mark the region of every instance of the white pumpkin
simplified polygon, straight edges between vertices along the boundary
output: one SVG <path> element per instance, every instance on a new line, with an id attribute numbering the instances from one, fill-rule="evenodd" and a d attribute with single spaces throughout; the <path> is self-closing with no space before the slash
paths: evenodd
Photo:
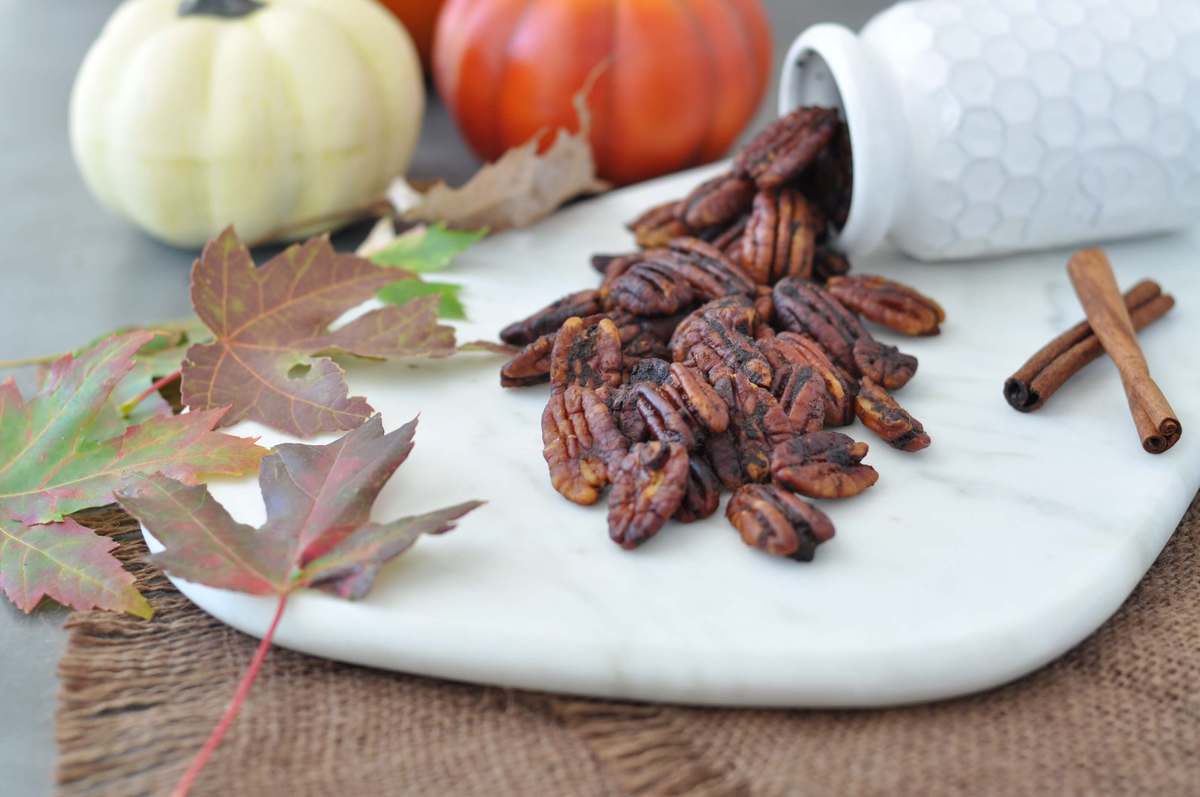
<path id="1" fill-rule="evenodd" d="M 424 83 L 416 51 L 405 29 L 375 0 L 183 0 L 127 0 L 114 14 L 87 55 L 76 80 L 71 101 L 71 142 L 77 163 L 94 195 L 105 205 L 166 242 L 183 247 L 198 247 L 232 223 L 244 240 L 258 240 L 292 226 L 342 213 L 382 195 L 391 179 L 406 170 L 419 133 L 424 107 Z M 333 225 L 327 220 L 289 231 L 289 237 L 299 237 Z"/>

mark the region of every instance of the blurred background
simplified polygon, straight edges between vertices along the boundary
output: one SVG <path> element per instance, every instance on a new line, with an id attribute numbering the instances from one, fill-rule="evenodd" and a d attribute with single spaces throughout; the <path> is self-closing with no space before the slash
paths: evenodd
<path id="1" fill-rule="evenodd" d="M 72 157 L 68 137 L 68 99 L 80 62 L 119 0 L 0 0 L 0 106 L 6 110 L 0 129 L 0 189 L 7 198 L 0 223 L 5 252 L 0 261 L 0 360 L 26 358 L 65 351 L 119 326 L 177 318 L 189 313 L 188 270 L 196 252 L 167 247 L 99 206 L 87 190 Z M 63 647 L 63 611 L 45 607 L 28 617 L 0 599 L 0 690 L 5 707 L 0 726 L 0 795 L 37 796 L 51 793 L 54 749 L 52 717 L 56 684 L 53 670 Z M 768 88 L 747 131 L 755 130 L 773 116 L 779 63 L 790 41 L 808 25 L 827 20 L 857 27 L 889 3 L 884 0 L 763 0 L 774 45 Z M 457 185 L 480 166 L 431 86 L 429 106 L 409 174 L 413 180 L 442 179 Z M 345 232 L 337 242 L 351 246 L 361 229 Z M 401 9 L 407 0 L 388 0 Z"/>

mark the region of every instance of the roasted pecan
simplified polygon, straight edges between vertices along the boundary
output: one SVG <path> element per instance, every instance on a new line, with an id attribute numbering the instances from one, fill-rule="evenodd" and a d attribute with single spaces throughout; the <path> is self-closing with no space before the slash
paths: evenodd
<path id="1" fill-rule="evenodd" d="M 789 418 L 793 431 L 799 434 L 821 431 L 825 424 L 827 400 L 827 390 L 824 379 L 811 366 L 805 365 L 787 364 L 775 370 L 775 377 L 772 392 Z"/>
<path id="2" fill-rule="evenodd" d="M 524 319 L 511 324 L 503 329 L 500 334 L 501 339 L 507 343 L 522 346 L 531 343 L 540 336 L 556 332 L 568 318 L 576 316 L 587 316 L 602 312 L 600 291 L 594 290 L 584 290 L 563 297 Z"/>
<path id="3" fill-rule="evenodd" d="M 840 122 L 828 146 L 821 150 L 801 182 L 801 187 L 807 195 L 817 200 L 826 216 L 836 229 L 844 227 L 849 214 L 852 199 L 853 181 L 852 151 L 848 128 L 844 122 Z"/>
<path id="4" fill-rule="evenodd" d="M 729 172 L 699 184 L 676 208 L 676 215 L 689 228 L 694 230 L 727 225 L 743 214 L 749 207 L 755 191 L 754 182 Z"/>
<path id="5" fill-rule="evenodd" d="M 828 352 L 833 361 L 855 376 L 867 375 L 893 389 L 901 388 L 914 374 L 918 365 L 916 359 L 874 339 L 856 316 L 827 291 L 816 284 L 788 278 L 777 283 L 773 292 L 777 319 L 785 329 L 802 333 L 813 339 Z"/>
<path id="6" fill-rule="evenodd" d="M 855 344 L 853 351 L 854 361 L 860 374 L 865 378 L 869 378 L 892 390 L 899 389 L 909 382 L 917 370 L 918 362 L 916 358 L 899 351 L 897 347 L 881 343 L 872 337 L 868 336 L 859 339 Z"/>
<path id="7" fill-rule="evenodd" d="M 715 370 L 724 367 L 730 369 L 746 377 L 753 383 L 769 389 L 773 380 L 773 371 L 768 361 L 749 336 L 722 322 L 718 316 L 710 313 L 703 316 L 680 338 L 674 341 L 679 347 L 673 347 L 673 351 L 686 351 L 684 362 L 700 369 L 713 383 Z"/>
<path id="8" fill-rule="evenodd" d="M 945 319 L 945 311 L 936 301 L 910 287 L 880 276 L 857 275 L 835 277 L 827 281 L 827 290 L 846 307 L 872 321 L 902 334 L 913 336 L 935 335 L 940 332 L 939 326 Z"/>
<path id="9" fill-rule="evenodd" d="M 624 255 L 604 254 L 598 253 L 592 255 L 590 259 L 590 263 L 593 269 L 603 276 L 607 274 L 608 267 L 612 262 L 626 256 Z"/>
<path id="10" fill-rule="evenodd" d="M 850 271 L 851 265 L 846 256 L 840 252 L 828 246 L 819 246 L 814 253 L 813 266 L 813 279 L 819 282 L 825 282 L 834 277 L 845 275 Z"/>
<path id="11" fill-rule="evenodd" d="M 601 392 L 612 414 L 616 426 L 630 442 L 639 442 L 649 439 L 649 429 L 642 415 L 637 406 L 637 395 L 635 383 L 628 383 L 616 388 L 602 388 Z"/>
<path id="12" fill-rule="evenodd" d="M 615 280 L 624 274 L 633 266 L 642 261 L 642 251 L 633 253 L 605 256 L 607 260 L 604 267 L 601 294 L 601 300 L 606 308 L 611 306 L 611 301 L 607 295 L 607 290 Z"/>
<path id="13" fill-rule="evenodd" d="M 613 471 L 628 452 L 628 442 L 617 428 L 608 407 L 595 390 L 577 385 L 553 391 L 542 417 L 543 452 L 554 488 L 566 498 L 576 503 L 587 505 L 595 503 Z"/>
<path id="14" fill-rule="evenodd" d="M 622 383 L 622 371 L 624 363 L 620 335 L 614 323 L 609 318 L 600 318 L 594 325 L 581 318 L 575 317 L 567 320 L 556 334 L 550 359 L 550 381 L 554 387 L 564 387 L 569 384 L 577 384 L 589 387 L 598 387 L 605 385 L 615 388 Z"/>
<path id="15" fill-rule="evenodd" d="M 755 333 L 760 326 L 765 325 L 769 326 L 774 322 L 775 316 L 773 292 L 769 286 L 759 285 L 755 296 L 753 305 L 757 317 L 755 327 Z"/>
<path id="16" fill-rule="evenodd" d="M 726 508 L 726 515 L 731 524 L 737 529 L 745 543 L 773 555 L 791 558 L 800 561 L 812 561 L 816 547 L 834 537 L 834 527 L 828 517 L 814 506 L 787 491 L 772 485 L 749 484 L 738 489 L 731 498 Z"/>
<path id="17" fill-rule="evenodd" d="M 678 324 L 684 316 L 654 317 L 634 316 L 622 310 L 613 310 L 606 314 L 616 325 L 620 336 L 624 355 L 637 359 L 649 357 L 671 358 L 667 343 Z"/>
<path id="18" fill-rule="evenodd" d="M 812 276 L 814 251 L 825 224 L 820 212 L 799 191 L 789 188 L 758 192 L 753 201 L 753 209 L 743 237 L 742 267 L 759 284 L 770 285 L 787 276 L 808 279 Z"/>
<path id="19" fill-rule="evenodd" d="M 720 251 L 736 265 L 743 268 L 742 259 L 743 246 L 742 239 L 749 217 L 748 215 L 742 215 L 720 230 L 718 234 L 708 242 Z"/>
<path id="20" fill-rule="evenodd" d="M 672 239 L 689 234 L 691 230 L 678 215 L 683 202 L 673 201 L 652 208 L 626 225 L 633 232 L 638 246 L 645 249 L 664 246 Z"/>
<path id="21" fill-rule="evenodd" d="M 725 401 L 701 373 L 690 367 L 679 363 L 673 363 L 670 367 L 670 374 L 664 385 L 676 391 L 686 407 L 707 431 L 714 433 L 725 432 L 730 422 L 729 410 Z"/>
<path id="22" fill-rule="evenodd" d="M 861 421 L 890 445 L 903 451 L 914 452 L 928 447 L 932 441 L 922 424 L 901 407 L 888 392 L 869 378 L 864 378 L 856 403 L 856 412 Z"/>
<path id="23" fill-rule="evenodd" d="M 793 436 L 791 424 L 787 416 L 773 396 L 767 391 L 750 382 L 744 375 L 726 368 L 713 385 L 729 406 L 730 422 L 726 432 L 709 436 L 708 448 L 713 467 L 723 484 L 731 489 L 748 482 L 761 482 L 770 479 L 770 455 L 773 448 Z"/>
<path id="24" fill-rule="evenodd" d="M 866 334 L 858 319 L 820 287 L 810 282 L 788 277 L 775 285 L 773 294 L 777 320 L 782 327 L 788 330 L 805 334 L 821 345 L 835 363 L 852 373 L 858 371 L 852 354 L 855 342 Z"/>
<path id="25" fill-rule="evenodd" d="M 839 122 L 837 110 L 806 106 L 772 122 L 743 149 L 734 162 L 734 173 L 753 179 L 760 188 L 777 187 L 800 175 L 829 143 L 837 132 Z"/>
<path id="26" fill-rule="evenodd" d="M 682 262 L 677 267 L 702 300 L 711 300 L 735 294 L 751 295 L 754 291 L 754 283 L 742 269 L 714 246 L 700 239 L 683 237 L 673 240 L 669 246 L 669 251 L 682 256 Z"/>
<path id="27" fill-rule="evenodd" d="M 526 346 L 501 369 L 501 385 L 508 388 L 529 386 L 549 381 L 551 355 L 557 334 L 546 334 Z"/>
<path id="28" fill-rule="evenodd" d="M 879 474 L 873 467 L 860 463 L 868 451 L 868 445 L 838 432 L 820 431 L 796 436 L 776 447 L 772 453 L 772 474 L 776 482 L 792 490 L 813 498 L 843 498 L 857 495 L 876 483 Z"/>
<path id="29" fill-rule="evenodd" d="M 721 485 L 710 465 L 701 453 L 689 455 L 689 469 L 685 496 L 673 518 L 683 523 L 689 523 L 704 519 L 714 514 L 719 507 Z"/>
<path id="30" fill-rule="evenodd" d="M 645 368 L 652 373 L 652 378 L 642 379 L 635 385 L 636 405 L 646 424 L 650 436 L 661 441 L 679 443 L 690 451 L 697 449 L 705 431 L 717 433 L 726 431 L 730 422 L 728 409 L 725 402 L 701 374 L 686 366 L 677 363 L 669 366 L 668 378 L 658 381 L 658 369 Z"/>
<path id="31" fill-rule="evenodd" d="M 858 390 L 857 382 L 845 371 L 834 363 L 816 342 L 798 333 L 784 332 L 777 335 L 766 329 L 759 331 L 756 343 L 774 368 L 782 368 L 786 365 L 810 366 L 824 379 L 826 390 L 826 406 L 825 425 L 830 426 L 843 426 L 854 422 L 854 398 Z"/>
<path id="32" fill-rule="evenodd" d="M 688 307 L 696 298 L 693 288 L 680 272 L 675 262 L 676 258 L 664 256 L 664 250 L 651 250 L 640 255 L 618 276 L 606 283 L 607 299 L 616 306 L 636 316 L 671 316 Z"/>
<path id="33" fill-rule="evenodd" d="M 757 318 L 753 302 L 746 296 L 739 293 L 708 302 L 690 313 L 679 322 L 670 338 L 669 346 L 674 360 L 682 361 L 691 347 L 703 339 L 700 321 L 708 315 L 713 316 L 718 322 L 747 336 L 752 335 L 757 325 Z"/>
<path id="34" fill-rule="evenodd" d="M 622 547 L 628 549 L 635 548 L 657 533 L 678 510 L 685 496 L 689 472 L 687 451 L 680 445 L 656 441 L 635 444 L 610 476 L 613 488 L 610 494 L 608 520 L 610 537 Z"/>

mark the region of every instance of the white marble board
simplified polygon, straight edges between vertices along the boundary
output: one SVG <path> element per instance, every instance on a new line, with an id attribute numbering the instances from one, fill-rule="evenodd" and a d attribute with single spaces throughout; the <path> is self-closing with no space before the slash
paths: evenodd
<path id="1" fill-rule="evenodd" d="M 859 424 L 846 431 L 872 444 L 867 460 L 881 472 L 880 482 L 860 498 L 823 504 L 838 530 L 810 565 L 778 560 L 744 546 L 721 514 L 696 525 L 671 524 L 636 553 L 621 550 L 607 538 L 604 506 L 578 508 L 552 491 L 541 452 L 539 420 L 549 389 L 501 390 L 497 356 L 470 355 L 437 362 L 350 365 L 349 385 L 381 411 L 389 430 L 421 413 L 416 450 L 382 494 L 374 518 L 387 519 L 476 498 L 490 501 L 447 536 L 427 539 L 385 571 L 368 599 L 353 604 L 310 590 L 289 602 L 277 643 L 319 656 L 458 680 L 596 696 L 719 705 L 873 706 L 950 697 L 999 685 L 1045 664 L 1075 645 L 1112 614 L 1152 563 L 1200 486 L 1200 379 L 1195 346 L 1200 327 L 1200 230 L 1191 233 L 1112 245 L 1109 250 L 1122 286 L 1152 275 L 1181 300 L 1177 309 L 1141 336 L 1152 368 L 1186 426 L 1181 444 L 1159 458 L 1141 452 L 1115 369 L 1106 359 L 1088 367 L 1035 415 L 1019 415 L 1002 400 L 1002 382 L 1037 347 L 1082 316 L 1065 274 L 1066 252 L 973 263 L 926 265 L 887 253 L 856 262 L 856 269 L 909 281 L 941 300 L 950 315 L 941 337 L 901 342 L 921 363 L 918 375 L 898 396 L 932 433 L 933 447 L 915 455 L 892 451 Z M 597 283 L 587 255 L 630 247 L 623 223 L 651 204 L 683 194 L 709 171 L 678 175 L 582 203 L 530 229 L 498 235 L 469 251 L 445 277 L 460 282 L 472 322 L 461 325 L 460 340 L 495 336 L 502 324 L 570 291 Z M 185 594 L 212 615 L 252 635 L 264 633 L 273 602 L 176 581 Z M 257 525 L 265 514 L 254 480 L 213 488 L 237 519 Z M 285 437 L 248 422 L 232 429 L 274 445 Z"/>

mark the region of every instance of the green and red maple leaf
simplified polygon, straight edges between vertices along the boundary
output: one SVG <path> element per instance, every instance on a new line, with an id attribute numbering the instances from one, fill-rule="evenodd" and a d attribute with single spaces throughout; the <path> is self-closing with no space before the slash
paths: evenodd
<path id="1" fill-rule="evenodd" d="M 374 413 L 365 398 L 350 396 L 342 368 L 328 355 L 347 354 L 368 358 L 439 357 L 455 353 L 454 329 L 437 323 L 439 295 L 421 296 L 400 307 L 386 306 L 369 312 L 336 329 L 330 327 L 348 311 L 366 301 L 387 285 L 416 276 L 402 269 L 378 265 L 364 258 L 334 252 L 326 236 L 293 246 L 257 269 L 250 254 L 231 229 L 205 247 L 192 272 L 192 300 L 195 311 L 214 336 L 214 341 L 191 346 L 182 367 L 182 400 L 192 410 L 229 406 L 224 423 L 252 420 L 300 437 L 356 428 Z"/>
<path id="2" fill-rule="evenodd" d="M 386 435 L 378 415 L 329 445 L 282 444 L 262 461 L 259 479 L 268 519 L 259 530 L 235 521 L 203 485 L 191 486 L 161 475 L 133 478 L 115 496 L 166 548 L 151 559 L 173 576 L 206 585 L 250 594 L 283 597 L 303 587 L 317 586 L 345 598 L 356 599 L 366 595 L 380 566 L 409 548 L 420 535 L 450 531 L 456 520 L 481 504 L 477 501 L 383 523 L 370 522 L 370 511 L 381 489 L 412 450 L 416 420 Z"/>
<path id="3" fill-rule="evenodd" d="M 475 500 L 420 515 L 380 523 L 370 521 L 371 509 L 384 485 L 412 451 L 416 420 L 386 435 L 378 415 L 329 445 L 283 444 L 262 461 L 259 481 L 267 512 L 266 522 L 259 530 L 234 520 L 204 486 L 190 486 L 160 475 L 134 477 L 115 495 L 124 509 L 139 519 L 165 548 L 150 558 L 174 577 L 219 588 L 278 598 L 275 613 L 229 705 L 207 741 L 171 793 L 186 795 L 237 715 L 266 657 L 291 593 L 313 585 L 344 598 L 359 599 L 369 591 L 381 566 L 408 550 L 422 534 L 441 534 L 454 528 L 457 520 L 481 504 Z"/>
<path id="4" fill-rule="evenodd" d="M 66 515 L 113 501 L 113 491 L 130 476 L 160 473 L 189 484 L 221 476 L 240 476 L 253 471 L 265 452 L 252 441 L 211 431 L 222 421 L 222 408 L 176 416 L 155 411 L 130 427 L 115 401 L 129 389 L 125 380 L 136 367 L 134 355 L 155 337 L 153 333 L 139 332 L 107 338 L 77 356 L 67 355 L 53 363 L 38 393 L 25 399 L 12 379 L 0 384 L 0 588 L 19 608 L 30 612 L 45 595 L 74 608 L 102 607 L 149 616 L 150 608 L 111 553 L 114 543 L 89 531 Z"/>

